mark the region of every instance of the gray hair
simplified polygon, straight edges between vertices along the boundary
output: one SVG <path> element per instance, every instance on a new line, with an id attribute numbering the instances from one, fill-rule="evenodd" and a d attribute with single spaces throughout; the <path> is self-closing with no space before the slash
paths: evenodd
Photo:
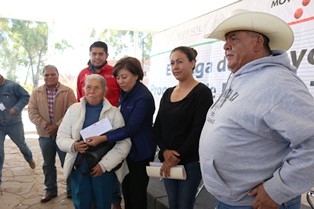
<path id="1" fill-rule="evenodd" d="M 45 66 L 44 66 L 43 70 L 43 74 L 44 74 L 46 69 L 49 68 L 53 68 L 56 72 L 58 76 L 59 74 L 57 67 L 53 65 L 47 65 Z"/>
<path id="2" fill-rule="evenodd" d="M 248 32 L 251 36 L 252 37 L 257 37 L 258 35 L 262 36 L 263 40 L 263 46 L 265 50 L 268 54 L 271 54 L 271 51 L 269 43 L 270 42 L 269 38 L 265 35 L 261 33 L 253 31 L 248 31 Z"/>
<path id="3" fill-rule="evenodd" d="M 87 87 L 86 86 L 90 80 L 96 80 L 100 81 L 101 85 L 103 88 L 103 90 L 106 90 L 106 81 L 104 77 L 98 74 L 90 74 L 92 75 L 87 75 L 85 79 L 85 86 L 83 87 Z"/>

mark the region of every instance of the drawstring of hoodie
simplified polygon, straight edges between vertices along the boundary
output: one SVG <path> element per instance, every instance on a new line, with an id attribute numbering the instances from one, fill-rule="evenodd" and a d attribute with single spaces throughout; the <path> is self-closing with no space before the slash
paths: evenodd
<path id="1" fill-rule="evenodd" d="M 228 78 L 226 87 L 223 90 L 220 96 L 216 102 L 212 105 L 211 109 L 215 110 L 221 108 L 227 99 L 230 95 L 232 91 L 231 86 L 233 82 L 234 78 L 235 77 L 233 73 L 230 73 Z"/>

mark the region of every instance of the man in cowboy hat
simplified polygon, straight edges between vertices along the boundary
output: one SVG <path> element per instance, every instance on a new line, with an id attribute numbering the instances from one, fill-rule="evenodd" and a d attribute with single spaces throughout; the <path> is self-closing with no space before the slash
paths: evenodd
<path id="1" fill-rule="evenodd" d="M 300 208 L 300 195 L 314 186 L 314 162 L 312 158 L 314 154 L 314 99 L 303 82 L 296 76 L 296 68 L 292 66 L 285 50 L 289 49 L 293 42 L 294 36 L 290 26 L 277 17 L 267 13 L 241 10 L 218 25 L 206 38 L 212 38 L 225 41 L 224 47 L 225 53 L 231 73 L 225 89 L 219 99 L 213 104 L 208 113 L 201 135 L 199 149 L 202 174 L 203 180 L 208 191 L 214 195 L 217 200 L 216 209 L 267 209 Z"/>

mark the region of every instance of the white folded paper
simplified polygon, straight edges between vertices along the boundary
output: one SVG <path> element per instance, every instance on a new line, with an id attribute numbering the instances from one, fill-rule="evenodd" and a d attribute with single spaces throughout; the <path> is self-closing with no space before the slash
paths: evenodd
<path id="1" fill-rule="evenodd" d="M 84 141 L 86 140 L 86 138 L 93 136 L 99 136 L 104 133 L 112 129 L 112 126 L 108 118 L 105 118 L 81 130 L 80 133 Z"/>
<path id="2" fill-rule="evenodd" d="M 171 179 L 186 180 L 186 173 L 185 169 L 183 165 L 178 165 L 174 167 L 171 167 L 170 172 L 170 176 L 167 178 Z M 160 169 L 162 165 L 162 163 L 154 162 L 150 162 L 150 165 L 148 166 L 146 166 L 146 171 L 148 176 L 153 177 L 163 177 L 164 179 L 164 176 L 161 176 L 160 173 Z"/>

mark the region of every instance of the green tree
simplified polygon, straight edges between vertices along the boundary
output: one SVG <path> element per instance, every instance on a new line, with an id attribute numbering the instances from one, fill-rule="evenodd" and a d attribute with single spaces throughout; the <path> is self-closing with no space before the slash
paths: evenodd
<path id="1" fill-rule="evenodd" d="M 148 32 L 138 31 L 118 30 L 106 29 L 97 34 L 96 29 L 92 29 L 90 35 L 92 39 L 104 40 L 110 46 L 109 53 L 113 59 L 117 59 L 129 55 L 130 51 L 134 51 L 134 49 L 140 53 L 142 60 L 146 60 L 150 58 L 150 54 L 152 45 L 151 33 Z"/>
<path id="2" fill-rule="evenodd" d="M 0 22 L 0 62 L 1 68 L 5 73 L 7 70 L 7 78 L 12 80 L 16 80 L 16 72 L 18 65 L 22 64 L 21 59 L 18 58 L 24 55 L 22 54 L 24 53 L 19 53 L 19 47 L 15 44 L 13 44 L 10 40 L 11 35 L 12 37 L 12 33 L 10 33 L 10 29 L 9 22 L 7 19 L 2 19 L 1 17 Z"/>
<path id="3" fill-rule="evenodd" d="M 15 80 L 17 71 L 17 69 L 23 69 L 27 70 L 27 74 L 31 76 L 33 87 L 37 87 L 39 82 L 40 74 L 40 70 L 43 66 L 45 61 L 47 50 L 48 27 L 46 23 L 40 22 L 28 21 L 13 19 L 8 19 L 0 18 L 1 25 L 0 23 L 2 33 L 1 36 L 2 41 L 0 46 L 2 51 L 1 56 L 2 67 L 8 72 L 8 77 Z"/>
<path id="4" fill-rule="evenodd" d="M 148 60 L 150 59 L 150 55 L 152 46 L 152 35 L 151 33 L 143 32 L 144 33 L 140 33 L 139 45 L 141 46 L 142 56 L 142 60 L 144 63 L 144 60 Z"/>
<path id="5" fill-rule="evenodd" d="M 26 71 L 26 77 L 24 83 L 25 85 L 29 76 L 31 77 L 31 81 L 34 88 L 38 87 L 39 81 L 42 75 L 41 70 L 45 64 L 47 56 L 48 44 L 48 27 L 47 23 L 43 22 L 27 21 L 23 20 L 0 18 L 0 66 L 7 74 L 7 78 L 14 80 L 16 80 L 17 74 L 17 70 L 21 71 L 22 70 Z M 61 42 L 55 44 L 55 48 L 61 51 L 70 46 L 66 41 L 62 40 Z"/>

